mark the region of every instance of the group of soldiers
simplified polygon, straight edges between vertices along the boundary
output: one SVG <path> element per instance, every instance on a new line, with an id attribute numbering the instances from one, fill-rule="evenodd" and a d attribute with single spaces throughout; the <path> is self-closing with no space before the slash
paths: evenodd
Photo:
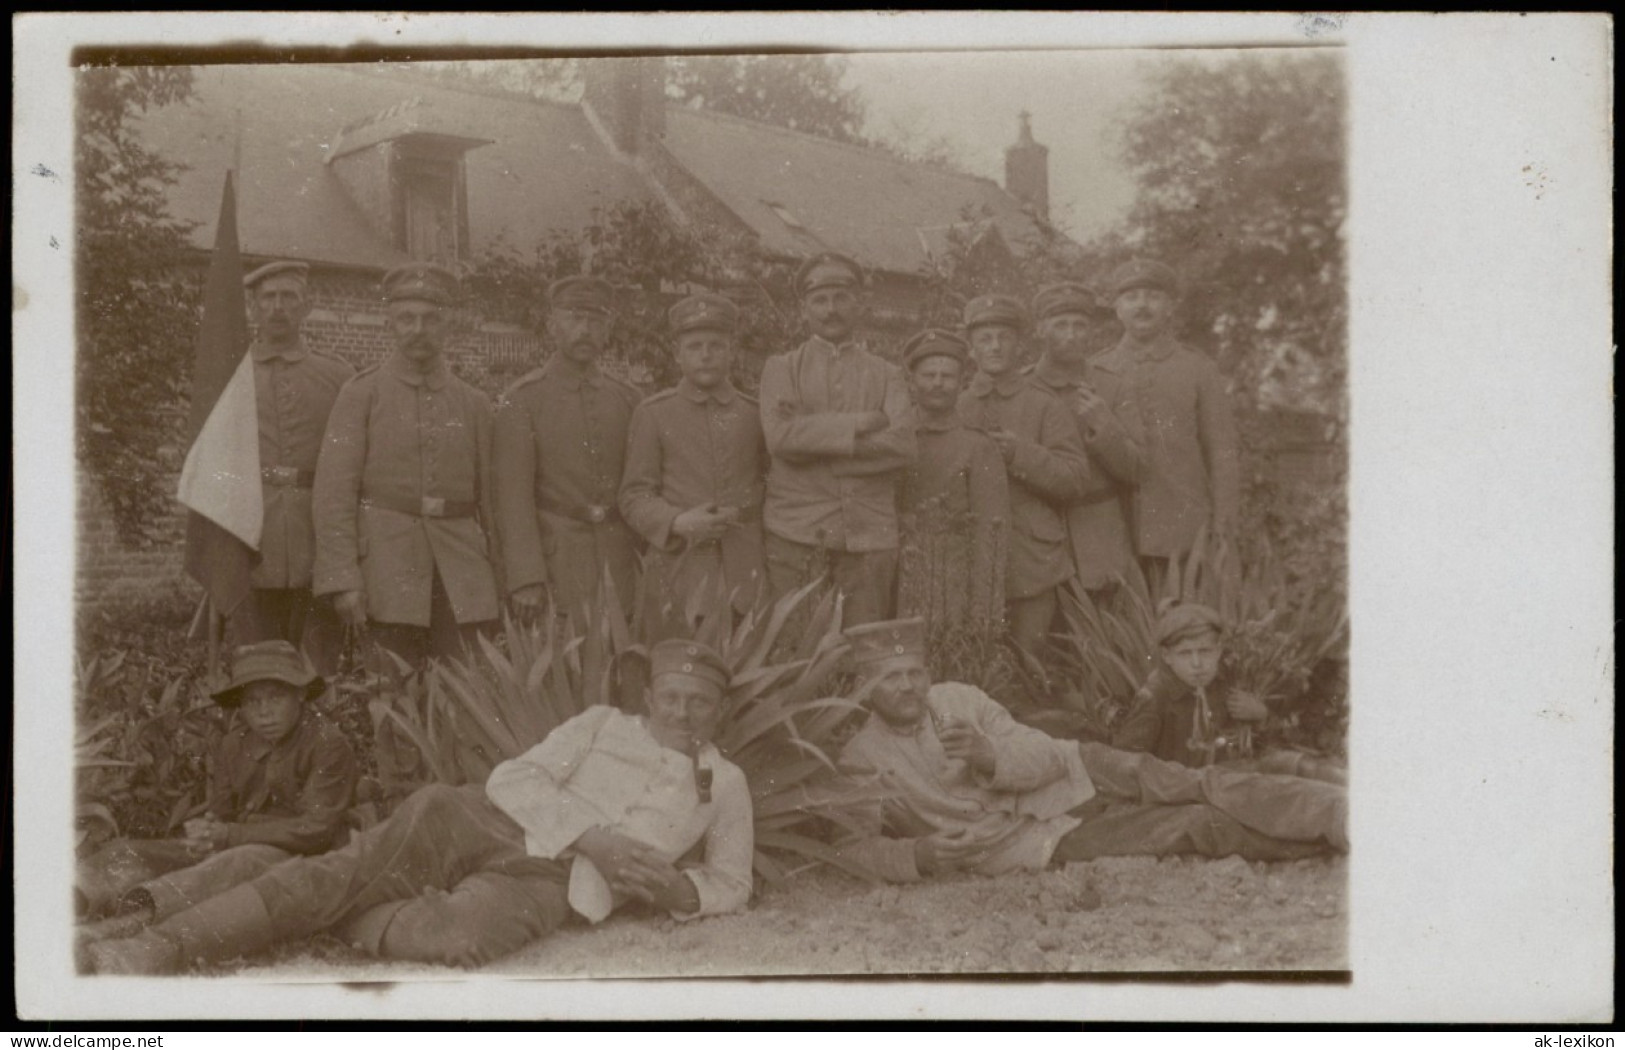
<path id="1" fill-rule="evenodd" d="M 846 625 L 920 614 L 933 624 L 1006 625 L 1014 642 L 1033 652 L 1056 622 L 1058 588 L 1071 578 L 1098 596 L 1140 566 L 1154 579 L 1204 532 L 1223 534 L 1235 527 L 1238 480 L 1236 434 L 1223 382 L 1210 360 L 1174 340 L 1177 276 L 1165 264 L 1137 259 L 1111 275 L 1105 297 L 1077 282 L 1043 287 L 1028 305 L 1009 295 L 983 295 L 965 304 L 962 331 L 926 329 L 904 344 L 899 366 L 868 350 L 857 338 L 866 308 L 866 275 L 851 258 L 828 252 L 807 260 L 794 279 L 809 338 L 766 361 L 756 399 L 732 385 L 740 311 L 721 294 L 689 295 L 668 311 L 679 383 L 648 398 L 601 367 L 615 320 L 615 289 L 598 277 L 567 277 L 548 289 L 547 363 L 513 383 L 496 405 L 449 369 L 445 354 L 459 280 L 443 267 L 418 262 L 389 271 L 382 286 L 393 353 L 363 372 L 307 348 L 300 333 L 309 305 L 305 264 L 274 261 L 245 279 L 258 328 L 253 347 L 266 516 L 253 596 L 232 618 L 237 642 L 282 638 L 308 649 L 322 670 L 332 672 L 346 626 L 410 663 L 462 653 L 509 601 L 515 610 L 580 614 L 611 585 L 623 608 L 640 592 L 651 641 L 683 632 L 682 610 L 695 593 L 715 593 L 741 612 L 825 576 L 843 593 Z"/>

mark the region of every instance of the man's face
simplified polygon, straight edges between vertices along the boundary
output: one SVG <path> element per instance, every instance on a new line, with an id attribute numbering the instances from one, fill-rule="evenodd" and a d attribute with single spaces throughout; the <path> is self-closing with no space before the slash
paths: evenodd
<path id="1" fill-rule="evenodd" d="M 655 677 L 646 694 L 650 732 L 662 746 L 690 755 L 695 754 L 700 746 L 712 740 L 721 719 L 723 700 L 722 689 L 711 680 L 680 673 L 666 673 Z"/>
<path id="2" fill-rule="evenodd" d="M 550 343 L 570 362 L 583 366 L 593 363 L 608 345 L 612 321 L 611 315 L 604 311 L 569 308 L 557 308 L 548 313 L 547 328 Z"/>
<path id="3" fill-rule="evenodd" d="M 298 687 L 279 681 L 268 680 L 249 683 L 244 687 L 239 708 L 242 717 L 251 731 L 269 744 L 279 743 L 292 732 L 298 721 L 303 707 L 302 692 Z"/>
<path id="4" fill-rule="evenodd" d="M 291 342 L 298 336 L 302 324 L 309 310 L 304 282 L 288 274 L 268 278 L 258 283 L 251 294 L 260 337 L 266 342 L 273 344 L 285 344 Z"/>
<path id="5" fill-rule="evenodd" d="M 1020 336 L 1015 328 L 1004 324 L 984 324 L 973 327 L 969 332 L 969 340 L 973 356 L 981 370 L 995 379 L 1018 367 L 1020 352 Z"/>
<path id="6" fill-rule="evenodd" d="M 1118 318 L 1128 333 L 1137 339 L 1148 340 L 1161 335 L 1171 325 L 1174 309 L 1174 297 L 1162 288 L 1141 287 L 1130 289 L 1118 295 L 1114 301 L 1114 308 Z"/>
<path id="7" fill-rule="evenodd" d="M 396 348 L 402 357 L 419 369 L 426 369 L 437 360 L 444 347 L 447 331 L 447 320 L 444 309 L 440 305 L 421 300 L 401 300 L 389 304 L 389 321 Z"/>
<path id="8" fill-rule="evenodd" d="M 1107 326 L 1102 322 L 1082 313 L 1066 313 L 1050 317 L 1039 323 L 1038 332 L 1048 356 L 1057 363 L 1066 366 L 1076 366 L 1084 363 L 1095 353 L 1104 348 L 1103 334 Z"/>
<path id="9" fill-rule="evenodd" d="M 860 301 L 854 288 L 850 286 L 827 286 L 816 289 L 805 296 L 802 302 L 803 315 L 813 333 L 824 340 L 838 345 L 850 339 L 854 332 L 859 314 Z"/>
<path id="10" fill-rule="evenodd" d="M 908 376 L 910 388 L 915 404 L 928 414 L 944 414 L 954 409 L 962 389 L 963 367 L 960 361 L 946 355 L 936 355 L 919 360 L 910 371 Z"/>
<path id="11" fill-rule="evenodd" d="M 890 725 L 907 728 L 918 724 L 927 714 L 926 700 L 932 681 L 923 659 L 920 655 L 903 654 L 872 662 L 862 671 L 862 681 L 871 687 L 867 701 L 876 714 Z"/>
<path id="12" fill-rule="evenodd" d="M 678 336 L 675 345 L 675 357 L 684 377 L 701 390 L 710 390 L 719 386 L 726 380 L 731 370 L 734 354 L 733 341 L 727 333 L 702 329 L 685 332 Z"/>
<path id="13" fill-rule="evenodd" d="M 1170 646 L 1164 646 L 1161 650 L 1163 661 L 1180 681 L 1192 689 L 1204 689 L 1213 682 L 1219 669 L 1222 647 L 1217 632 L 1208 632 L 1183 639 Z"/>

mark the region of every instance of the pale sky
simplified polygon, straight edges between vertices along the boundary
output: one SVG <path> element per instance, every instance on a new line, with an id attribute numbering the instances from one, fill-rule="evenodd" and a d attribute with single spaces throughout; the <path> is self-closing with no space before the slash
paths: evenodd
<path id="1" fill-rule="evenodd" d="M 893 121 L 917 132 L 922 141 L 945 135 L 968 171 L 1004 183 L 1004 149 L 1017 140 L 1020 110 L 1031 111 L 1035 140 L 1049 147 L 1051 219 L 1065 231 L 1082 240 L 1109 228 L 1131 205 L 1135 188 L 1120 163 L 1115 123 L 1144 90 L 1144 68 L 1172 56 L 1167 51 L 1002 51 L 868 54 L 849 54 L 846 83 L 863 91 L 869 107 L 869 134 L 884 136 Z"/>

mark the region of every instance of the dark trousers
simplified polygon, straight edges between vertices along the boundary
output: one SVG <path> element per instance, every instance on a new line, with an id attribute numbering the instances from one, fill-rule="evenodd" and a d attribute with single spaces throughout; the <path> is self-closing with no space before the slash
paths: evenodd
<path id="1" fill-rule="evenodd" d="M 1348 850 L 1346 789 L 1307 778 L 1235 771 L 1216 766 L 1195 769 L 1138 752 L 1126 752 L 1093 742 L 1079 745 L 1085 767 L 1099 794 L 1072 813 L 1084 822 L 1062 839 L 1052 859 L 1058 863 L 1095 859 L 1100 856 L 1193 854 L 1211 857 L 1238 855 L 1250 860 L 1288 860 Z"/>
<path id="2" fill-rule="evenodd" d="M 387 820 L 353 837 L 347 846 L 320 856 L 287 860 L 250 883 L 262 899 L 281 937 L 292 941 L 340 924 L 369 930 L 362 946 L 384 957 L 456 965 L 477 965 L 510 953 L 556 929 L 568 918 L 568 868 L 563 862 L 528 856 L 522 829 L 487 800 L 482 786 L 429 785 L 412 794 Z"/>
<path id="3" fill-rule="evenodd" d="M 488 632 L 492 625 L 490 621 L 459 624 L 440 576 L 436 572 L 432 582 L 429 626 L 369 621 L 369 669 L 392 678 L 398 678 L 395 662 L 383 656 L 382 650 L 393 653 L 415 669 L 419 669 L 431 658 L 466 659 L 478 650 L 478 636 Z"/>
<path id="4" fill-rule="evenodd" d="M 304 651 L 321 674 L 329 677 L 336 672 L 343 640 L 342 624 L 327 601 L 316 599 L 308 589 L 285 589 L 255 588 L 231 618 L 232 644 L 238 645 L 267 640 L 287 640 Z"/>
<path id="5" fill-rule="evenodd" d="M 292 855 L 282 849 L 264 844 L 250 844 L 211 853 L 194 852 L 183 839 L 140 840 L 115 839 L 78 864 L 76 884 L 92 915 L 114 905 L 136 888 L 145 890 L 151 899 L 156 919 L 162 920 L 196 902 L 253 879 Z"/>
<path id="6" fill-rule="evenodd" d="M 1052 587 L 1034 595 L 1010 600 L 1006 606 L 1006 617 L 1012 640 L 1032 656 L 1042 656 L 1058 607 L 1057 589 Z"/>
<path id="7" fill-rule="evenodd" d="M 768 532 L 765 537 L 765 551 L 770 591 L 775 601 L 809 583 L 822 571 L 828 571 L 834 585 L 844 596 L 843 627 L 891 619 L 895 614 L 898 553 L 897 549 L 863 552 L 835 550 L 799 543 Z"/>

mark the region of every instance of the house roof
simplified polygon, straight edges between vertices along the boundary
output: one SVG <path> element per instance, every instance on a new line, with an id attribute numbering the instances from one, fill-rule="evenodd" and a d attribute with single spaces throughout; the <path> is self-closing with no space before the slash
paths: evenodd
<path id="1" fill-rule="evenodd" d="M 420 98 L 439 127 L 456 127 L 462 137 L 491 140 L 470 150 L 466 171 L 471 239 L 476 249 L 490 246 L 503 233 L 509 243 L 526 250 L 552 228 L 579 228 L 591 222 L 591 209 L 648 193 L 637 171 L 609 155 L 577 106 L 455 90 L 376 72 L 373 67 L 259 65 L 198 67 L 191 101 L 151 111 L 143 120 L 143 140 L 168 158 L 189 165 L 169 194 L 173 215 L 199 223 L 193 242 L 203 248 L 212 247 L 224 173 L 231 166 L 240 128 L 241 158 L 237 189 L 240 240 L 245 253 L 381 268 L 405 261 L 384 233 L 371 227 L 326 159 L 344 128 L 374 118 L 409 99 Z"/>
<path id="2" fill-rule="evenodd" d="M 193 241 L 201 248 L 212 246 L 223 175 L 241 148 L 238 194 L 239 233 L 244 253 L 379 268 L 405 261 L 384 231 L 374 228 L 328 161 L 331 150 L 349 151 L 361 129 L 403 122 L 473 142 L 466 163 L 470 237 L 476 252 L 498 240 L 526 250 L 552 229 L 578 229 L 591 223 L 593 208 L 652 194 L 648 174 L 607 147 L 580 106 L 445 86 L 375 65 L 241 65 L 197 68 L 192 100 L 152 111 L 142 118 L 142 138 L 163 156 L 188 165 L 169 195 L 173 214 L 198 224 Z M 665 144 L 671 156 L 759 238 L 765 251 L 794 258 L 828 248 L 848 253 L 872 268 L 915 275 L 942 241 L 945 227 L 985 211 L 1009 243 L 1018 244 L 1036 229 L 1019 203 L 992 181 L 908 162 L 887 153 L 712 112 L 671 105 L 667 112 Z"/>
<path id="3" fill-rule="evenodd" d="M 796 256 L 827 248 L 848 253 L 868 266 L 900 273 L 918 273 L 927 258 L 927 247 L 942 243 L 944 228 L 963 221 L 967 207 L 979 218 L 984 210 L 1010 244 L 1021 244 L 1037 230 L 1019 202 L 990 180 L 910 162 L 877 149 L 862 147 L 709 111 L 674 106 L 668 111 L 665 143 L 675 158 L 760 237 L 763 247 L 772 253 Z"/>

